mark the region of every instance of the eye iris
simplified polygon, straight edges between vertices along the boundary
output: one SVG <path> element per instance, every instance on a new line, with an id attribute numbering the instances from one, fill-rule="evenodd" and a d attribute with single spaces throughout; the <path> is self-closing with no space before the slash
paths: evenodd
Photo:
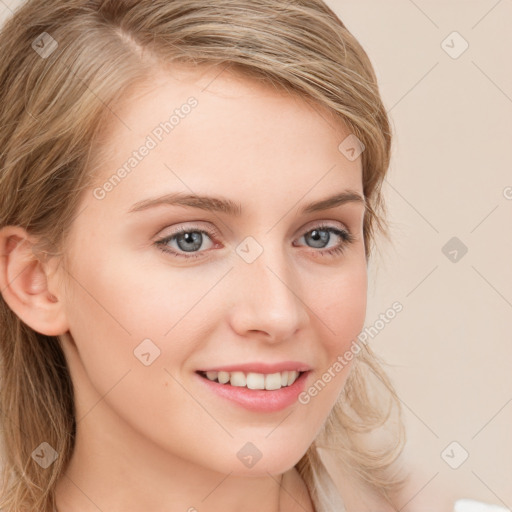
<path id="1" fill-rule="evenodd" d="M 177 243 L 180 249 L 187 252 L 191 252 L 200 248 L 202 244 L 202 234 L 199 232 L 187 232 L 177 236 Z M 189 246 L 185 246 L 181 243 L 183 239 L 186 244 L 193 244 L 192 248 Z"/>
<path id="2" fill-rule="evenodd" d="M 313 241 L 314 244 L 318 244 L 319 241 L 321 245 L 314 245 L 314 247 L 321 248 L 328 242 L 330 235 L 326 230 L 318 230 L 314 230 L 310 232 L 310 238 L 314 240 Z"/>

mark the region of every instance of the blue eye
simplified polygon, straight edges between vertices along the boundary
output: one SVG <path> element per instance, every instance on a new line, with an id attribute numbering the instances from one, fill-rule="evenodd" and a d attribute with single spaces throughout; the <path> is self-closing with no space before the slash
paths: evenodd
<path id="1" fill-rule="evenodd" d="M 321 251 L 315 251 L 321 256 L 331 256 L 340 254 L 344 252 L 347 246 L 355 241 L 355 237 L 347 231 L 333 226 L 324 225 L 320 225 L 304 234 L 302 238 L 309 238 L 312 242 L 314 248 L 324 248 L 331 240 L 333 234 L 342 240 L 342 242 L 327 250 Z"/>
<path id="2" fill-rule="evenodd" d="M 193 227 L 186 227 L 178 230 L 172 234 L 156 241 L 155 243 L 160 250 L 173 256 L 190 259 L 201 257 L 204 252 L 200 250 L 205 240 L 205 236 L 211 241 L 217 234 Z M 309 231 L 299 238 L 309 239 L 313 245 L 309 247 L 320 249 L 325 249 L 331 240 L 333 234 L 342 241 L 330 249 L 321 251 L 313 251 L 320 256 L 333 256 L 343 253 L 347 246 L 354 242 L 355 238 L 352 234 L 345 230 L 332 226 L 324 225 L 320 225 Z M 216 245 L 212 241 L 212 246 Z"/>
<path id="3" fill-rule="evenodd" d="M 163 251 L 178 257 L 189 258 L 195 258 L 200 256 L 202 254 L 197 254 L 197 250 L 203 245 L 204 235 L 211 239 L 210 233 L 201 229 L 191 228 L 182 228 L 171 235 L 156 241 L 157 246 Z M 175 241 L 178 247 L 178 251 L 175 249 L 170 249 L 168 245 Z M 178 252 L 182 250 L 185 254 Z"/>

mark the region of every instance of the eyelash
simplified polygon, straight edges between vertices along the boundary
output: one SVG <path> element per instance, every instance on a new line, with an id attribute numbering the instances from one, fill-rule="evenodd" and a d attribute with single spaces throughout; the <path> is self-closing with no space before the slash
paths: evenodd
<path id="1" fill-rule="evenodd" d="M 188 233 L 198 233 L 205 234 L 212 239 L 216 237 L 217 233 L 194 227 L 182 228 L 167 236 L 156 241 L 155 245 L 163 252 L 170 254 L 179 258 L 190 259 L 195 259 L 202 256 L 203 251 L 190 252 L 186 257 L 184 254 L 168 248 L 167 243 L 174 239 L 180 235 Z M 314 231 L 327 231 L 336 234 L 343 240 L 341 244 L 328 250 L 319 250 L 313 252 L 318 252 L 321 257 L 328 256 L 334 257 L 343 253 L 348 245 L 352 244 L 356 239 L 349 231 L 332 226 L 321 224 L 305 232 L 303 236 Z"/>

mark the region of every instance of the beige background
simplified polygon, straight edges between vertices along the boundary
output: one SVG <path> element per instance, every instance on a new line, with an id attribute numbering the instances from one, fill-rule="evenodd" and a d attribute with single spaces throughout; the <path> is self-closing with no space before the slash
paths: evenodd
<path id="1" fill-rule="evenodd" d="M 371 346 L 390 363 L 388 369 L 403 402 L 408 429 L 410 457 L 425 471 L 418 485 L 419 494 L 445 487 L 454 498 L 467 497 L 512 508 L 512 69 L 511 0 L 479 0 L 451 1 L 414 0 L 329 0 L 329 4 L 364 47 L 376 69 L 384 102 L 391 118 L 395 136 L 394 156 L 385 186 L 394 241 L 372 262 L 367 325 L 371 324 L 397 300 L 405 307 L 371 342 Z M 470 44 L 458 58 L 452 59 L 440 44 L 455 30 Z M 465 255 L 453 263 L 443 253 L 441 249 L 454 235 L 469 248 Z M 457 462 L 464 448 L 470 456 L 458 469 L 452 469 L 440 455 L 453 440 L 462 446 L 448 451 L 448 461 Z M 447 39 L 452 51 L 461 48 L 460 43 Z"/>
<path id="2" fill-rule="evenodd" d="M 512 84 L 511 0 L 327 0 L 329 4 L 365 48 L 375 68 L 395 135 L 393 161 L 384 187 L 392 225 L 393 245 L 382 246 L 381 255 L 372 260 L 367 325 L 371 325 L 397 300 L 405 308 L 370 341 L 371 345 L 389 364 L 388 370 L 403 403 L 408 433 L 408 453 L 422 472 L 415 492 L 410 493 L 411 504 L 424 493 L 447 489 L 452 498 L 468 497 L 512 508 Z M 453 262 L 441 250 L 453 236 L 467 247 L 467 253 Z M 0 16 L 3 20 L 20 2 L 16 0 L 1 0 Z M 450 56 L 462 48 L 463 40 L 450 34 L 456 30 L 469 46 L 457 59 Z M 450 468 L 461 460 L 465 450 L 469 457 L 456 469 Z M 458 445 L 442 454 L 454 440 Z"/>

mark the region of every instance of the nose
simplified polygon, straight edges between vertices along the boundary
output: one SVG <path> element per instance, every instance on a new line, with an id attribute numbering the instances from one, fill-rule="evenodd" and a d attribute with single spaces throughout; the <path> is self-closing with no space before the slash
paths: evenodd
<path id="1" fill-rule="evenodd" d="M 229 314 L 231 326 L 242 337 L 258 337 L 265 341 L 274 343 L 287 340 L 307 324 L 309 316 L 308 309 L 301 287 L 301 281 L 296 271 L 287 259 L 283 249 L 266 247 L 261 254 L 254 262 L 248 263 L 241 258 L 236 262 L 234 274 L 235 284 L 234 300 L 231 306 Z"/>

